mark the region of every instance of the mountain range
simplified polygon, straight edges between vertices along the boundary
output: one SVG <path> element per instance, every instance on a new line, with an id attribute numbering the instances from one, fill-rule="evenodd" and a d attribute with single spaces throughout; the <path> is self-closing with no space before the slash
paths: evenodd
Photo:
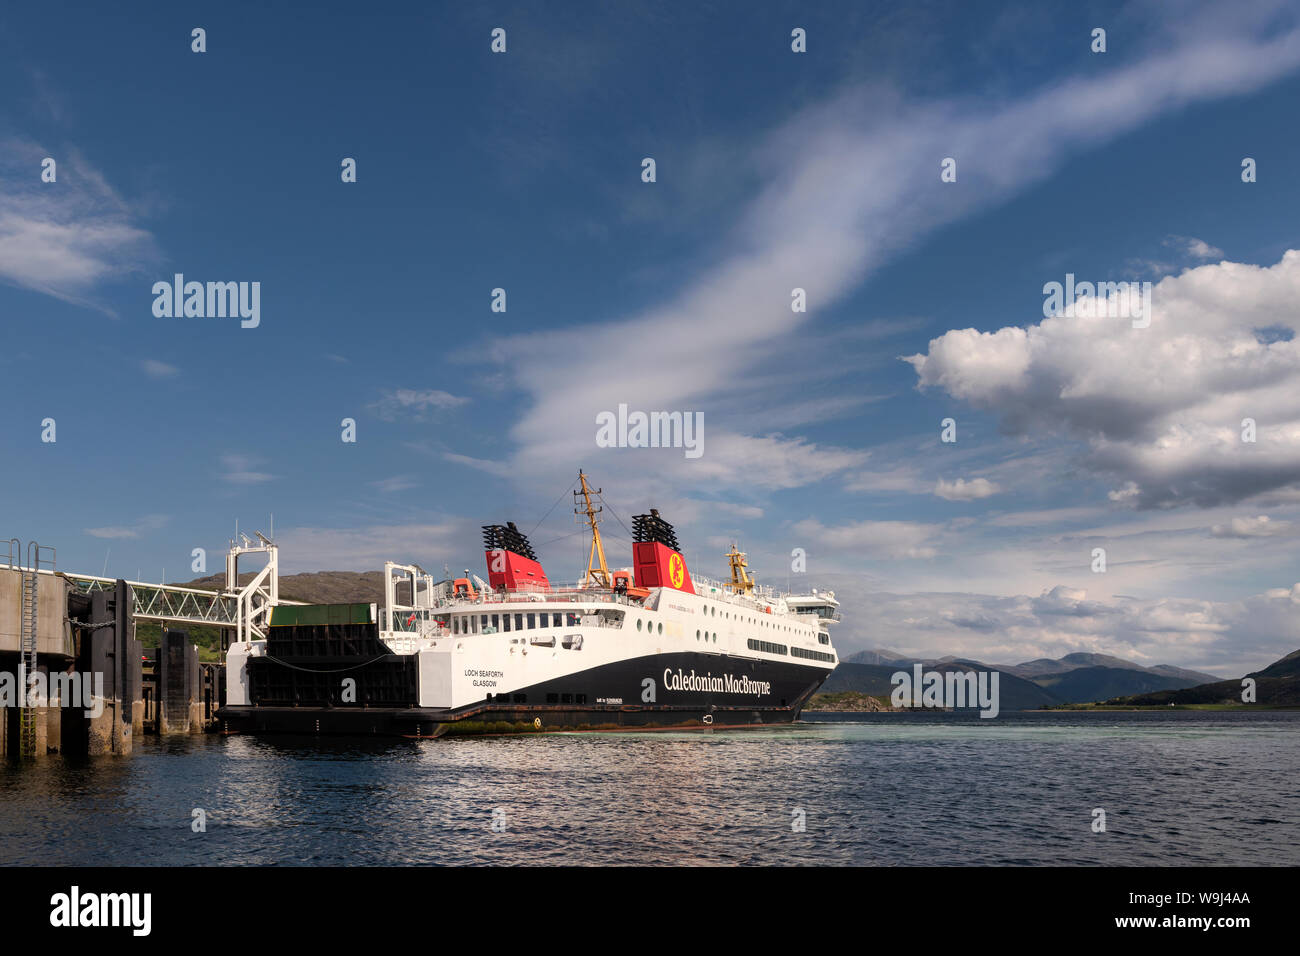
<path id="1" fill-rule="evenodd" d="M 1218 676 L 1167 665 L 1145 666 L 1109 655 L 1073 653 L 1058 659 L 1038 659 L 1017 664 L 992 664 L 949 656 L 936 659 L 910 657 L 888 649 L 877 648 L 856 653 L 844 659 L 822 688 L 823 692 L 853 691 L 879 696 L 889 694 L 893 688 L 890 678 L 893 673 L 920 663 L 928 670 L 989 670 L 999 672 L 1001 707 L 1008 710 L 1029 709 L 1060 704 L 1099 701 L 1117 697 L 1191 688 L 1221 681 Z"/>

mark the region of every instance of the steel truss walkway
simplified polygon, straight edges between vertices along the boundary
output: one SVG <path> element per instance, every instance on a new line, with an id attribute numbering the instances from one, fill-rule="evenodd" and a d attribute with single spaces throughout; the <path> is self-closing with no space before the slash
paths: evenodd
<path id="1" fill-rule="evenodd" d="M 278 548 L 258 532 L 259 544 L 254 544 L 244 535 L 242 545 L 232 544 L 226 559 L 227 587 L 221 592 L 126 580 L 132 596 L 132 616 L 136 619 L 185 624 L 207 625 L 235 629 L 237 641 L 264 639 L 272 608 L 278 604 L 298 605 L 303 602 L 280 600 L 278 589 Z M 118 579 L 63 571 L 56 574 L 68 580 L 71 590 L 84 594 L 115 589 Z M 267 554 L 267 565 L 243 588 L 238 585 L 238 561 L 240 555 L 254 552 Z M 9 564 L 0 566 L 29 573 L 34 569 L 25 569 L 11 556 Z M 36 569 L 38 575 L 56 575 L 52 569 Z"/>

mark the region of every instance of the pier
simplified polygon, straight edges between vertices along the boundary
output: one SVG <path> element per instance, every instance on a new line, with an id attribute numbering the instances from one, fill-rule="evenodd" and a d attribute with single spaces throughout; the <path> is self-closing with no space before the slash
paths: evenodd
<path id="1" fill-rule="evenodd" d="M 222 652 L 231 641 L 264 635 L 271 607 L 280 602 L 278 592 L 278 553 L 274 544 L 260 534 L 257 542 L 232 543 L 227 559 L 227 589 L 211 591 L 59 571 L 54 548 L 10 538 L 0 560 L 0 757 L 35 760 L 53 753 L 80 755 L 129 754 L 140 734 L 192 734 L 214 729 L 216 712 L 224 697 L 224 668 L 214 662 L 201 662 L 185 625 L 220 628 Z M 239 557 L 251 553 L 265 554 L 267 564 L 246 586 L 239 587 Z M 158 648 L 145 649 L 136 636 L 136 621 L 158 622 L 162 627 Z"/>

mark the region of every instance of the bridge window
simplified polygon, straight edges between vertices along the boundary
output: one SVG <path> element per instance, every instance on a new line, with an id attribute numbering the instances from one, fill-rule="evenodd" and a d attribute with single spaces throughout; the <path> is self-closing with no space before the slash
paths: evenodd
<path id="1" fill-rule="evenodd" d="M 527 616 L 527 625 L 528 629 L 535 629 L 536 625 L 536 617 L 535 613 L 529 613 Z"/>
<path id="2" fill-rule="evenodd" d="M 544 628 L 548 627 L 550 616 L 548 613 L 542 613 L 538 615 L 539 619 L 539 626 Z"/>

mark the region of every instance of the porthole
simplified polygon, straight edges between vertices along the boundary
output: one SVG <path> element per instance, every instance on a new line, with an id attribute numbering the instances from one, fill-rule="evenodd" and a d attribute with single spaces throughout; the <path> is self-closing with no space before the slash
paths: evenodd
<path id="1" fill-rule="evenodd" d="M 663 635 L 663 625 L 661 621 L 658 625 L 657 631 L 659 635 Z"/>
<path id="2" fill-rule="evenodd" d="M 641 619 L 637 619 L 637 629 L 639 633 L 643 627 L 643 623 Z"/>

